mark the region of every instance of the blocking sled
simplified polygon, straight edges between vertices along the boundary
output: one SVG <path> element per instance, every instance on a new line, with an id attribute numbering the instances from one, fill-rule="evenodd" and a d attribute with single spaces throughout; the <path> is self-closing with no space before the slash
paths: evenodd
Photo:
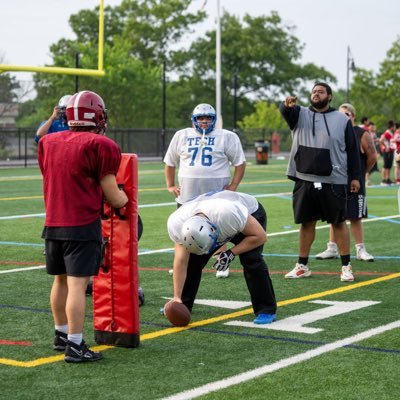
<path id="1" fill-rule="evenodd" d="M 136 154 L 122 154 L 121 164 L 116 177 L 118 185 L 123 188 L 129 199 L 127 205 L 121 210 L 114 209 L 105 201 L 102 216 L 103 256 L 99 273 L 93 280 L 93 306 L 95 341 L 99 344 L 105 344 L 126 347 L 137 347 L 140 341 L 139 328 L 138 272 L 138 179 L 137 175 L 138 163 Z"/>

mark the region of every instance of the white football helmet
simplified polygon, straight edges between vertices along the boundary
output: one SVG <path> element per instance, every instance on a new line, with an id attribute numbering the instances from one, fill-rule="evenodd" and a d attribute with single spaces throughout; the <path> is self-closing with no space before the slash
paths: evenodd
<path id="1" fill-rule="evenodd" d="M 193 111 L 192 114 L 191 121 L 192 119 L 193 126 L 198 132 L 202 134 L 204 133 L 207 134 L 214 130 L 216 122 L 216 112 L 214 108 L 210 105 L 205 103 L 201 103 L 196 106 Z M 203 129 L 201 129 L 197 121 L 197 118 L 201 116 L 205 116 L 213 118 L 212 119 L 211 123 L 209 124 L 207 129 L 203 132 Z"/>
<path id="2" fill-rule="evenodd" d="M 184 223 L 182 227 L 183 245 L 189 252 L 197 255 L 201 255 L 209 253 L 217 247 L 217 240 L 219 235 L 217 227 L 206 218 L 202 216 L 197 215 L 190 218 Z"/>
<path id="3" fill-rule="evenodd" d="M 73 95 L 63 95 L 65 96 L 61 97 L 58 103 L 58 108 L 61 109 L 66 109 L 68 103 L 72 96 Z"/>

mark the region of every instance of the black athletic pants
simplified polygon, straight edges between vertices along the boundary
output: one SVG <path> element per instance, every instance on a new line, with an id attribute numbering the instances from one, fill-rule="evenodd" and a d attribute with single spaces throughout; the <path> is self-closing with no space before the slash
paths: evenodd
<path id="1" fill-rule="evenodd" d="M 263 249 L 263 245 L 248 252 L 239 255 L 240 262 L 243 267 L 244 276 L 249 291 L 254 312 L 257 315 L 262 313 L 267 314 L 275 314 L 277 306 L 273 286 L 269 274 L 267 266 L 262 255 Z M 182 294 L 182 301 L 191 311 L 200 283 L 203 269 L 213 254 L 199 255 L 191 254 L 189 260 L 186 278 Z M 252 215 L 262 226 L 265 230 L 267 219 L 266 214 L 263 207 L 260 203 L 258 209 Z M 244 235 L 239 233 L 229 241 L 233 243 L 237 244 L 243 240 Z"/>

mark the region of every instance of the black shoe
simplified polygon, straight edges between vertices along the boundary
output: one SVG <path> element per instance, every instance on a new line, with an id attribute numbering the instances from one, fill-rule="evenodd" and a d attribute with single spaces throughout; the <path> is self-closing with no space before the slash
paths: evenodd
<path id="1" fill-rule="evenodd" d="M 84 362 L 89 362 L 101 360 L 103 358 L 102 353 L 98 352 L 91 351 L 83 340 L 79 346 L 75 342 L 68 341 L 65 351 L 65 355 L 64 360 L 67 362 L 75 363 Z"/>
<path id="2" fill-rule="evenodd" d="M 138 290 L 139 303 L 139 307 L 143 305 L 144 305 L 145 300 L 144 293 L 141 287 L 139 287 Z"/>
<path id="3" fill-rule="evenodd" d="M 86 291 L 85 292 L 87 296 L 91 296 L 93 292 L 93 283 L 91 282 L 89 282 L 86 288 Z"/>
<path id="4" fill-rule="evenodd" d="M 64 333 L 57 330 L 55 330 L 54 344 L 53 349 L 57 351 L 65 351 L 68 339 L 68 335 Z"/>

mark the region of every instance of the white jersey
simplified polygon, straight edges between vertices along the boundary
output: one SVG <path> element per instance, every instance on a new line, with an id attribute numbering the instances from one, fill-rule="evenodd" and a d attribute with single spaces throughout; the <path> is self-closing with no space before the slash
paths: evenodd
<path id="1" fill-rule="evenodd" d="M 258 208 L 258 202 L 254 197 L 243 193 L 224 190 L 219 192 L 204 194 L 193 200 L 186 203 L 170 215 L 167 224 L 168 232 L 171 239 L 177 243 L 183 243 L 182 236 L 182 225 L 189 218 L 199 213 L 205 214 L 208 218 L 217 228 L 219 232 L 218 244 L 222 244 L 227 242 L 239 233 L 243 231 L 247 221 L 248 215 L 254 213 Z"/>
<path id="2" fill-rule="evenodd" d="M 180 195 L 176 200 L 181 204 L 200 195 L 211 191 L 222 190 L 230 181 L 230 163 L 236 167 L 246 162 L 242 146 L 239 138 L 236 133 L 222 129 L 216 129 L 203 137 L 193 128 L 187 128 L 182 130 L 177 131 L 171 141 L 164 159 L 165 164 L 169 166 L 179 168 L 178 177 L 180 189 Z"/>

